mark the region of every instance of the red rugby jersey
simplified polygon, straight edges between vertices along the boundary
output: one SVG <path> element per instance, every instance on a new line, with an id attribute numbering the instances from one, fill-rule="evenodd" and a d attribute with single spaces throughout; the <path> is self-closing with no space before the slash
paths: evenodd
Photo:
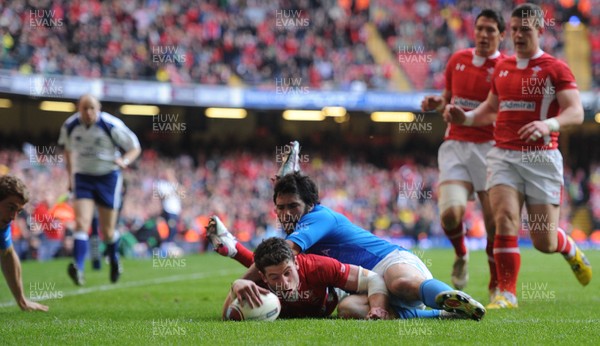
<path id="1" fill-rule="evenodd" d="M 563 62 L 540 50 L 532 59 L 519 59 L 512 57 L 503 60 L 497 64 L 492 85 L 492 92 L 498 96 L 499 107 L 494 135 L 497 147 L 511 150 L 552 149 L 558 149 L 558 132 L 552 132 L 551 135 L 534 142 L 527 142 L 519 138 L 518 131 L 522 126 L 536 120 L 543 120 L 557 116 L 560 111 L 556 95 L 559 91 L 578 88 L 570 68 Z"/>
<path id="2" fill-rule="evenodd" d="M 453 54 L 447 64 L 445 72 L 446 82 L 446 89 L 451 91 L 452 98 L 451 103 L 458 106 L 467 111 L 474 109 L 481 103 L 486 100 L 491 87 L 491 82 L 496 62 L 506 57 L 498 52 L 487 58 L 480 57 L 475 55 L 475 49 L 471 48 L 458 51 Z M 473 142 L 479 143 L 493 140 L 493 133 L 494 129 L 493 125 L 477 127 L 466 126 L 454 124 L 448 124 L 445 137 L 445 140 L 455 140 Z"/>
<path id="3" fill-rule="evenodd" d="M 327 317 L 337 308 L 338 298 L 332 287 L 337 287 L 341 288 L 345 286 L 348 279 L 350 268 L 349 264 L 344 264 L 332 258 L 316 255 L 300 254 L 296 256 L 299 267 L 299 286 L 297 291 L 291 292 L 274 292 L 280 300 L 282 308 L 280 315 L 281 318 L 305 318 L 309 317 L 318 318 Z M 266 288 L 266 284 L 262 283 L 260 285 Z"/>

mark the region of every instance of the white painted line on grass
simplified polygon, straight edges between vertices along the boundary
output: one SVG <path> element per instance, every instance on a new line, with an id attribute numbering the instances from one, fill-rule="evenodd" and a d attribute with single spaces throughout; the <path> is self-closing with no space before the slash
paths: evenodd
<path id="1" fill-rule="evenodd" d="M 96 292 L 107 291 L 118 289 L 135 287 L 173 282 L 201 279 L 208 277 L 218 277 L 238 273 L 240 270 L 222 270 L 217 272 L 207 273 L 201 273 L 178 275 L 153 279 L 147 280 L 109 284 L 84 288 L 80 288 L 74 291 L 68 291 L 63 294 L 63 297 L 83 295 Z M 0 303 L 0 308 L 9 307 L 17 304 L 13 301 Z M 42 298 L 40 299 L 35 299 L 35 301 L 43 301 L 57 298 Z"/>

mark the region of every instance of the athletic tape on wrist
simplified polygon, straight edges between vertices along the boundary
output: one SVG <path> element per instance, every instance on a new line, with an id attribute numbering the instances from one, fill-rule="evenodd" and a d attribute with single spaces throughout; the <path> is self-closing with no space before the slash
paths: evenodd
<path id="1" fill-rule="evenodd" d="M 465 126 L 472 126 L 473 124 L 475 115 L 473 110 L 470 111 L 466 112 L 465 113 L 465 119 L 462 125 Z"/>
<path id="2" fill-rule="evenodd" d="M 549 128 L 551 132 L 558 132 L 560 129 L 560 124 L 555 118 L 551 118 L 543 121 Z"/>

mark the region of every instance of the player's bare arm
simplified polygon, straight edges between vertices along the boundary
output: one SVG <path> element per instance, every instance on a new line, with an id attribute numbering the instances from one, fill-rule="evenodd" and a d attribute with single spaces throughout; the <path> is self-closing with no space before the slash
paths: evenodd
<path id="1" fill-rule="evenodd" d="M 523 126 L 518 132 L 520 138 L 528 142 L 537 140 L 541 137 L 548 136 L 551 132 L 556 131 L 565 126 L 582 124 L 584 117 L 584 113 L 579 94 L 578 89 L 568 89 L 560 91 L 556 94 L 557 100 L 560 107 L 561 111 L 556 117 L 540 121 L 533 121 Z"/>
<path id="2" fill-rule="evenodd" d="M 446 105 L 443 115 L 444 121 L 455 124 L 470 126 L 484 126 L 492 124 L 496 119 L 499 104 L 497 95 L 490 92 L 486 100 L 475 109 L 466 113 L 461 107 L 450 104 Z"/>
<path id="3" fill-rule="evenodd" d="M 286 240 L 287 244 L 288 243 L 292 250 L 295 256 L 301 253 L 302 251 L 300 247 L 295 243 L 289 240 Z"/>
<path id="4" fill-rule="evenodd" d="M 72 168 L 72 164 L 71 151 L 65 149 L 64 151 L 65 163 L 67 171 L 68 177 L 68 190 L 72 192 L 73 185 L 72 178 L 73 180 Z"/>
<path id="5" fill-rule="evenodd" d="M 0 263 L 4 277 L 20 309 L 24 311 L 48 311 L 49 307 L 38 303 L 27 300 L 24 294 L 21 276 L 21 266 L 18 258 L 12 246 L 4 251 L 0 250 Z"/>
<path id="6" fill-rule="evenodd" d="M 386 287 L 385 282 L 381 276 L 374 272 L 355 265 L 350 265 L 350 270 L 347 282 L 343 288 L 345 290 L 353 292 L 363 293 L 367 292 L 370 309 L 366 319 L 389 319 L 388 304 L 388 291 Z"/>

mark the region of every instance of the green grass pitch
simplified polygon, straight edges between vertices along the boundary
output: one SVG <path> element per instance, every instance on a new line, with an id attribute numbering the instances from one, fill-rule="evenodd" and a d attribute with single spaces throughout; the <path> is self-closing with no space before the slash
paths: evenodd
<path id="1" fill-rule="evenodd" d="M 585 288 L 580 286 L 561 255 L 543 255 L 530 249 L 523 249 L 521 272 L 518 285 L 520 309 L 489 311 L 481 322 L 439 320 L 347 321 L 335 319 L 309 320 L 278 320 L 274 322 L 220 322 L 222 303 L 232 281 L 244 272 L 244 268 L 235 261 L 212 254 L 190 256 L 183 259 L 124 260 L 125 273 L 117 285 L 109 284 L 107 266 L 100 272 L 86 271 L 87 286 L 81 288 L 75 287 L 66 274 L 67 260 L 59 260 L 43 263 L 26 261 L 23 265 L 23 280 L 26 292 L 31 297 L 52 298 L 43 301 L 51 307 L 48 313 L 23 313 L 15 306 L 6 284 L 0 285 L 0 343 L 4 345 L 42 344 L 47 345 L 158 345 L 169 344 L 182 345 L 347 345 L 454 344 L 503 345 L 510 344 L 533 345 L 600 345 L 600 278 L 596 278 Z M 487 265 L 484 251 L 471 253 L 470 281 L 465 291 L 487 305 Z M 449 282 L 453 253 L 449 250 L 430 250 L 417 253 L 430 268 L 436 278 Z M 586 255 L 600 269 L 600 252 L 588 250 Z"/>

